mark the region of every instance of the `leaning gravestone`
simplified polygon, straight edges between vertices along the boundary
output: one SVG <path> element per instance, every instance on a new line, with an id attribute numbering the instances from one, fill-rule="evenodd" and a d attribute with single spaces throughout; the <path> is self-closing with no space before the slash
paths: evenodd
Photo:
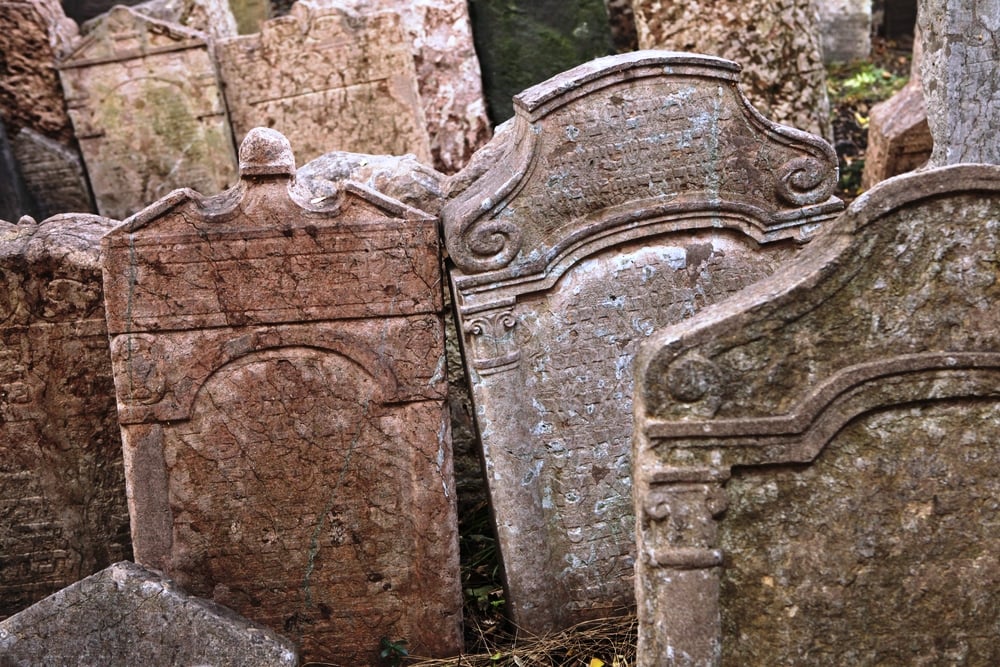
<path id="1" fill-rule="evenodd" d="M 92 203 L 79 152 L 24 126 L 13 139 L 12 144 L 21 172 L 29 190 L 34 193 L 37 212 L 43 218 L 66 212 L 85 212 L 92 209 Z"/>
<path id="2" fill-rule="evenodd" d="M 27 190 L 2 119 L 0 117 L 0 220 L 15 220 L 26 214 L 30 214 L 34 209 L 34 203 Z"/>
<path id="3" fill-rule="evenodd" d="M 0 223 L 0 441 L 3 449 L 0 468 L 0 618 L 13 614 L 55 591 L 114 562 L 130 556 L 129 531 L 120 440 L 115 417 L 114 391 L 103 309 L 98 241 L 115 223 L 94 215 L 58 215 L 38 225 L 28 217 L 19 224 Z"/>
<path id="4" fill-rule="evenodd" d="M 410 45 L 400 25 L 399 15 L 389 13 L 359 14 L 320 1 L 301 0 L 293 5 L 290 14 L 264 22 L 260 33 L 219 41 L 216 49 L 234 131 L 239 139 L 256 126 L 271 127 L 286 134 L 300 160 L 310 160 L 332 150 L 379 154 L 414 154 L 422 161 L 429 164 L 431 156 Z"/>
<path id="5" fill-rule="evenodd" d="M 465 166 L 472 154 L 490 138 L 491 133 L 483 95 L 481 70 L 474 46 L 466 0 L 337 0 L 336 4 L 360 11 L 388 11 L 398 14 L 412 50 L 434 166 L 446 173 L 453 173 Z"/>
<path id="6" fill-rule="evenodd" d="M 381 638 L 406 639 L 414 653 L 439 656 L 457 654 L 461 645 L 461 610 L 455 502 L 446 407 L 438 234 L 435 219 L 352 183 L 313 205 L 290 190 L 295 163 L 286 139 L 274 131 L 258 127 L 242 142 L 240 186 L 211 199 L 180 190 L 131 218 L 104 239 L 106 299 L 137 563 L 164 570 L 194 594 L 208 597 L 296 640 L 307 660 L 362 665 L 375 664 Z"/>
<path id="7" fill-rule="evenodd" d="M 298 664 L 296 651 L 289 641 L 219 605 L 189 595 L 170 580 L 130 562 L 120 562 L 73 584 L 20 613 L 0 623 L 0 660 L 5 667 L 33 667 L 37 665 L 100 665 L 104 667 L 125 667 L 139 664 L 162 665 L 186 665 L 294 667 Z"/>
<path id="8" fill-rule="evenodd" d="M 122 219 L 181 185 L 191 185 L 204 192 L 218 192 L 234 182 L 236 172 L 235 155 L 220 88 L 203 33 L 153 19 L 126 7 L 117 7 L 100 18 L 59 67 L 69 109 L 101 214 Z"/>
<path id="9" fill-rule="evenodd" d="M 896 177 L 863 196 L 788 268 L 688 322 L 659 332 L 643 346 L 636 365 L 634 477 L 638 541 L 639 665 L 754 665 L 1000 664 L 1000 525 L 997 521 L 1000 450 L 1000 167 L 960 166 Z"/>
<path id="10" fill-rule="evenodd" d="M 939 166 L 961 163 L 1000 163 L 1000 4 L 995 0 L 979 0 L 959 2 L 955 0 L 920 0 L 918 22 L 923 51 L 920 66 L 923 93 L 927 111 L 927 118 L 934 145 L 930 165 Z"/>
<path id="11" fill-rule="evenodd" d="M 749 107 L 737 88 L 738 65 L 708 56 L 655 52 L 639 52 L 593 61 L 528 90 L 515 98 L 516 121 L 486 148 L 497 156 L 492 166 L 442 210 L 448 253 L 455 266 L 451 277 L 506 574 L 510 609 L 517 625 L 535 633 L 632 606 L 633 523 L 630 504 L 629 443 L 632 356 L 640 339 L 771 273 L 795 254 L 796 245 L 842 206 L 831 194 L 837 176 L 832 148 L 813 136 L 768 122 Z"/>
<path id="12" fill-rule="evenodd" d="M 743 70 L 742 84 L 750 101 L 767 117 L 828 138 L 832 137 L 818 17 L 813 0 L 729 0 L 707 3 L 688 2 L 681 0 L 633 0 L 640 48 L 700 52 L 728 58 L 741 63 Z"/>

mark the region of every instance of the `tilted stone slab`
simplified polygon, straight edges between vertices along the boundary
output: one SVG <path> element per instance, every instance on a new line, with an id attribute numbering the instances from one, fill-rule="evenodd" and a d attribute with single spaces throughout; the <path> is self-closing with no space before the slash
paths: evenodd
<path id="1" fill-rule="evenodd" d="M 81 158 L 78 152 L 25 126 L 12 140 L 13 148 L 28 191 L 32 193 L 39 216 L 46 218 L 62 213 L 92 211 L 93 205 Z"/>
<path id="2" fill-rule="evenodd" d="M 448 253 L 455 266 L 451 276 L 506 573 L 510 608 L 519 626 L 537 632 L 632 606 L 633 524 L 630 499 L 629 448 L 632 357 L 641 338 L 771 273 L 795 254 L 796 246 L 842 206 L 832 195 L 836 174 L 833 150 L 818 138 L 768 122 L 748 106 L 737 87 L 738 65 L 701 55 L 640 52 L 594 61 L 530 89 L 515 98 L 517 117 L 487 148 L 488 166 L 475 159 L 469 169 L 482 174 L 442 209 Z"/>
<path id="3" fill-rule="evenodd" d="M 204 34 L 183 27 L 149 18 L 127 7 L 117 7 L 99 19 L 60 65 L 60 74 L 73 123 L 100 213 L 115 218 L 124 218 L 179 187 L 190 186 L 207 193 L 217 193 L 235 182 L 236 160 L 220 88 Z"/>
<path id="4" fill-rule="evenodd" d="M 961 166 L 896 177 L 863 196 L 786 269 L 689 321 L 660 331 L 641 348 L 636 367 L 634 476 L 638 543 L 639 665 L 912 664 L 992 664 L 1000 660 L 997 620 L 1000 607 L 1000 526 L 997 522 L 1000 405 L 1000 167 Z"/>
<path id="5" fill-rule="evenodd" d="M 139 664 L 162 665 L 188 665 L 293 667 L 299 663 L 291 642 L 219 605 L 189 595 L 169 579 L 135 564 L 125 561 L 119 562 L 60 591 L 20 613 L 0 623 L 0 653 L 5 667 L 31 667 L 38 664 L 55 665 L 81 664 L 123 667 Z"/>
<path id="6" fill-rule="evenodd" d="M 260 33 L 219 41 L 216 50 L 233 128 L 238 139 L 257 126 L 273 127 L 287 136 L 300 160 L 307 161 L 333 150 L 377 154 L 414 154 L 424 163 L 432 161 L 410 45 L 397 14 L 385 12 L 360 14 L 320 1 L 301 0 L 293 5 L 290 14 L 264 22 Z"/>
<path id="7" fill-rule="evenodd" d="M 345 183 L 337 194 L 309 204 L 311 196 L 292 190 L 294 161 L 286 139 L 263 127 L 250 133 L 241 147 L 241 184 L 211 199 L 180 190 L 126 221 L 104 240 L 107 308 L 137 562 L 165 571 L 194 594 L 209 597 L 295 640 L 305 660 L 374 666 L 381 637 L 404 640 L 420 655 L 453 655 L 461 648 L 461 605 L 455 501 L 447 416 L 438 231 L 435 219 L 356 184 Z"/>
<path id="8" fill-rule="evenodd" d="M 96 215 L 58 215 L 38 225 L 28 217 L 19 224 L 0 223 L 0 440 L 3 450 L 0 467 L 0 618 L 8 616 L 73 582 L 131 554 L 121 446 L 115 415 L 115 401 L 103 308 L 99 260 L 100 240 L 116 223 Z"/>

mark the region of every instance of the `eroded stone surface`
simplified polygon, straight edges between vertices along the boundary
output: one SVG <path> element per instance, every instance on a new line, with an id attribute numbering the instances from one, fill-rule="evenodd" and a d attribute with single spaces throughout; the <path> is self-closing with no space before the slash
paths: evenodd
<path id="1" fill-rule="evenodd" d="M 451 275 L 507 579 L 508 604 L 518 625 L 536 633 L 632 606 L 633 522 L 630 509 L 629 430 L 632 358 L 639 341 L 657 328 L 680 319 L 770 273 L 794 254 L 796 244 L 841 206 L 831 195 L 835 174 L 833 149 L 814 137 L 769 123 L 747 108 L 736 87 L 736 64 L 704 56 L 643 52 L 593 61 L 522 93 L 515 101 L 519 115 L 484 150 L 495 159 L 470 164 L 477 176 L 441 210 L 449 254 L 456 267 Z M 453 181 L 466 183 L 462 172 Z"/>
<path id="2" fill-rule="evenodd" d="M 286 139 L 272 130 L 256 129 L 241 146 L 241 185 L 209 200 L 181 191 L 142 212 L 105 240 L 105 281 L 137 561 L 166 571 L 193 593 L 211 598 L 294 639 L 308 661 L 376 665 L 380 637 L 405 638 L 411 651 L 425 655 L 451 655 L 461 648 L 461 610 L 454 489 L 446 403 L 438 234 L 435 219 L 356 184 L 344 183 L 337 195 L 309 205 L 309 193 L 289 190 L 294 162 Z"/>
<path id="3" fill-rule="evenodd" d="M 929 127 L 934 140 L 931 164 L 937 166 L 964 163 L 1000 164 L 1000 3 L 996 0 L 977 0 L 973 2 L 959 2 L 955 0 L 920 0 L 918 20 L 923 50 L 920 69 Z"/>
<path id="4" fill-rule="evenodd" d="M 690 664 L 776 665 L 990 663 L 997 661 L 996 637 L 1000 567 L 995 555 L 1000 536 L 993 497 L 1000 388 L 1000 254 L 1000 167 L 959 166 L 897 177 L 866 193 L 789 267 L 686 323 L 657 333 L 637 359 L 635 464 L 638 547 L 639 664 L 662 664 L 669 653 L 692 656 Z"/>
<path id="5" fill-rule="evenodd" d="M 487 142 L 491 135 L 482 88 L 482 75 L 473 42 L 467 2 L 463 0 L 351 0 L 336 3 L 362 11 L 389 11 L 398 14 L 413 51 L 419 87 L 434 166 L 445 173 L 453 173 L 465 166 L 473 152 Z"/>
<path id="6" fill-rule="evenodd" d="M 270 667 L 293 667 L 298 664 L 296 652 L 291 642 L 217 604 L 191 596 L 169 579 L 129 562 L 119 562 L 58 592 L 26 610 L 0 623 L 0 651 L 5 667 L 29 667 L 40 664 L 83 664 L 122 667 L 139 663 L 162 665 L 258 665 Z"/>
<path id="7" fill-rule="evenodd" d="M 848 62 L 859 59 L 868 59 L 871 49 L 872 15 L 872 0 L 817 0 L 815 4 L 819 13 L 819 25 L 824 62 Z"/>
<path id="8" fill-rule="evenodd" d="M 65 107 L 55 61 L 77 36 L 77 28 L 74 22 L 66 17 L 57 0 L 38 0 L 8 1 L 0 2 L 0 90 L 0 113 L 11 137 L 24 126 L 65 143 L 70 142 L 74 133 Z"/>
<path id="9" fill-rule="evenodd" d="M 0 117 L 0 220 L 17 220 L 23 215 L 29 215 L 33 212 L 34 204 L 27 191 L 2 119 Z"/>
<path id="10" fill-rule="evenodd" d="M 59 215 L 37 225 L 29 219 L 17 225 L 0 223 L 0 438 L 4 450 L 0 462 L 0 617 L 5 617 L 131 553 L 120 440 L 115 417 L 114 391 L 102 303 L 102 288 L 98 258 L 100 237 L 115 226 L 112 221 L 89 215 Z"/>
<path id="11" fill-rule="evenodd" d="M 22 128 L 13 139 L 13 148 L 27 189 L 32 195 L 39 217 L 50 217 L 60 213 L 92 211 L 93 205 L 82 162 L 78 152 L 29 128 Z"/>
<path id="12" fill-rule="evenodd" d="M 741 82 L 750 101 L 766 117 L 828 138 L 832 136 L 818 21 L 814 0 L 742 0 L 718 2 L 693 2 L 670 0 L 633 0 L 633 4 L 640 48 L 699 52 L 727 58 L 740 63 L 743 68 Z"/>
<path id="13" fill-rule="evenodd" d="M 215 194 L 235 181 L 235 155 L 219 85 L 203 34 L 174 24 L 162 22 L 125 7 L 117 7 L 97 20 L 61 65 L 60 73 L 70 113 L 100 213 L 122 219 L 176 188 L 185 186 Z"/>
<path id="14" fill-rule="evenodd" d="M 430 148 L 410 44 L 398 15 L 386 12 L 360 14 L 319 1 L 299 0 L 288 15 L 265 22 L 260 33 L 223 40 L 216 45 L 220 71 L 226 86 L 226 98 L 235 134 L 239 140 L 256 126 L 271 127 L 286 135 L 300 161 L 307 161 L 333 150 L 378 154 L 413 154 L 424 163 L 431 163 Z"/>

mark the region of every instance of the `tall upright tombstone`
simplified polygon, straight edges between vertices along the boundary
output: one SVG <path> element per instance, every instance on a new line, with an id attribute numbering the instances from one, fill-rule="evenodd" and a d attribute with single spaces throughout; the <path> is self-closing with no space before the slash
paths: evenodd
<path id="1" fill-rule="evenodd" d="M 415 154 L 422 162 L 431 163 L 431 154 L 411 49 L 397 13 L 357 13 L 321 0 L 298 0 L 287 15 L 265 21 L 259 33 L 219 41 L 216 49 L 232 125 L 238 141 L 256 126 L 272 127 L 287 136 L 300 160 L 307 161 L 334 150 L 376 154 Z"/>
<path id="2" fill-rule="evenodd" d="M 122 219 L 184 184 L 212 194 L 232 185 L 236 177 L 236 158 L 220 86 L 204 34 L 170 23 L 150 18 L 130 8 L 119 6 L 100 18 L 60 64 L 60 76 L 100 213 Z"/>
<path id="3" fill-rule="evenodd" d="M 1000 613 L 1000 526 L 998 518 L 1000 447 L 1000 167 L 963 165 L 902 176 L 884 182 L 862 197 L 788 268 L 687 322 L 658 332 L 642 347 L 636 366 L 634 477 L 638 543 L 639 665 L 699 665 L 996 664 L 1000 659 L 997 636 Z"/>
<path id="4" fill-rule="evenodd" d="M 640 48 L 702 52 L 734 60 L 743 66 L 743 85 L 748 98 L 766 117 L 832 139 L 819 18 L 814 0 L 721 0 L 703 3 L 680 0 L 632 0 Z"/>
<path id="5" fill-rule="evenodd" d="M 959 1 L 955 0 L 920 0 L 918 16 L 919 37 L 922 41 L 920 72 L 929 128 L 934 141 L 930 164 L 936 166 L 964 163 L 1000 164 L 1000 5 L 994 0 Z"/>
<path id="6" fill-rule="evenodd" d="M 495 157 L 483 174 L 442 209 L 447 248 L 454 265 L 451 278 L 506 575 L 508 603 L 518 626 L 539 632 L 631 608 L 634 544 L 629 465 L 631 362 L 639 341 L 656 329 L 684 318 L 786 264 L 819 224 L 843 206 L 832 194 L 836 177 L 835 154 L 821 139 L 767 121 L 750 107 L 737 88 L 738 65 L 706 55 L 638 52 L 592 61 L 517 95 L 515 123 L 486 148 Z"/>
<path id="7" fill-rule="evenodd" d="M 257 128 L 242 143 L 240 185 L 211 199 L 180 189 L 136 215 L 103 239 L 105 288 L 136 561 L 167 573 L 193 594 L 208 597 L 297 641 L 305 661 L 375 665 L 381 637 L 407 640 L 414 653 L 442 656 L 456 654 L 461 646 L 461 606 L 455 502 L 445 389 L 441 280 L 437 220 L 351 182 L 314 205 L 294 190 L 294 159 L 287 140 L 273 129 Z"/>
<path id="8" fill-rule="evenodd" d="M 59 215 L 38 224 L 26 217 L 20 224 L 0 223 L 0 451 L 0 619 L 9 616 L 85 576 L 131 555 L 121 445 L 115 414 L 115 401 L 103 308 L 98 240 L 116 223 L 90 214 Z"/>

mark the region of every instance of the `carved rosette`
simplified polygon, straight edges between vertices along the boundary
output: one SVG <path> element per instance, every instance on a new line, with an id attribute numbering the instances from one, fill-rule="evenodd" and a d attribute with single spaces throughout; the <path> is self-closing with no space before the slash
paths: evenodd
<path id="1" fill-rule="evenodd" d="M 510 310 L 505 310 L 476 316 L 467 321 L 464 326 L 467 348 L 470 352 L 472 366 L 482 375 L 486 375 L 514 369 L 519 363 L 521 355 L 516 337 L 517 319 Z"/>

